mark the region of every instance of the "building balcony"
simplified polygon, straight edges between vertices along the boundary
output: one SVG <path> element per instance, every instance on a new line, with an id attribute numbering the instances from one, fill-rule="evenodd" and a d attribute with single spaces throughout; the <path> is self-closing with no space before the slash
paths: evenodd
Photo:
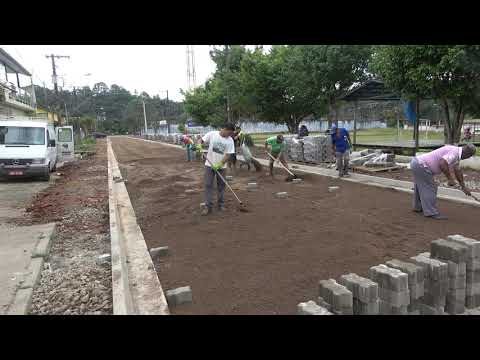
<path id="1" fill-rule="evenodd" d="M 0 101 L 6 106 L 10 106 L 23 111 L 30 112 L 35 111 L 35 105 L 34 98 L 29 92 L 24 89 L 16 87 L 10 83 L 0 82 Z"/>

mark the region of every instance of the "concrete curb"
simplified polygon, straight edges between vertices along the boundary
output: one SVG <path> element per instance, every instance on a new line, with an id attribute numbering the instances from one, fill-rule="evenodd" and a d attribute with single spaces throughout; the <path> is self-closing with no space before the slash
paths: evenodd
<path id="1" fill-rule="evenodd" d="M 141 230 L 139 226 L 124 182 L 115 182 L 114 178 L 122 178 L 120 170 L 111 145 L 111 140 L 107 137 L 108 155 L 108 173 L 111 250 L 112 272 L 113 309 L 114 315 L 169 315 L 168 305 Z"/>
<path id="2" fill-rule="evenodd" d="M 16 293 L 13 303 L 9 306 L 7 314 L 10 315 L 27 315 L 31 307 L 33 291 L 32 287 L 24 289 L 19 289 Z"/>
<path id="3" fill-rule="evenodd" d="M 52 241 L 56 235 L 56 223 L 49 223 L 51 224 L 46 224 L 47 228 L 45 232 L 40 235 L 39 240 L 32 252 L 32 258 L 36 258 L 40 257 L 44 258 L 48 255 L 51 245 Z"/>
<path id="4" fill-rule="evenodd" d="M 48 256 L 52 241 L 56 235 L 56 223 L 45 224 L 45 230 L 41 231 L 38 242 L 32 252 L 31 261 L 25 274 L 25 279 L 18 287 L 13 302 L 9 305 L 7 313 L 9 315 L 25 315 L 29 313 L 31 306 L 32 297 L 34 289 L 40 281 L 45 259 Z"/>

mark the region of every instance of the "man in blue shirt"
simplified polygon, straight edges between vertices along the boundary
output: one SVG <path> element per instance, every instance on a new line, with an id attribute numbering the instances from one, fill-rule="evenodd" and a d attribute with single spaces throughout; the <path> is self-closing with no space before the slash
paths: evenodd
<path id="1" fill-rule="evenodd" d="M 337 167 L 339 173 L 339 177 L 349 177 L 348 170 L 351 139 L 350 139 L 348 131 L 344 128 L 339 128 L 334 124 L 332 127 L 331 137 L 332 139 L 332 148 L 336 155 Z"/>

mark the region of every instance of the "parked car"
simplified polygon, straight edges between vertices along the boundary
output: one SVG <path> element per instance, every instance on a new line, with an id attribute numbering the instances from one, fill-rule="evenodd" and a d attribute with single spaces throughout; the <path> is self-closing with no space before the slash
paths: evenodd
<path id="1" fill-rule="evenodd" d="M 106 138 L 107 136 L 107 134 L 98 132 L 94 132 L 92 135 L 96 138 Z"/>
<path id="2" fill-rule="evenodd" d="M 46 122 L 36 121 L 27 121 L 10 120 L 6 121 L 0 121 L 0 178 L 25 177 L 40 177 L 47 182 L 50 177 L 50 172 L 55 171 L 57 163 L 57 154 L 56 133 L 54 127 Z"/>

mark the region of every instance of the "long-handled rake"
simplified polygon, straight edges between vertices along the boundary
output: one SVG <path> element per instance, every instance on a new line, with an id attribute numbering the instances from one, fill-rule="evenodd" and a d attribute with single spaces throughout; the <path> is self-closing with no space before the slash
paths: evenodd
<path id="1" fill-rule="evenodd" d="M 247 212 L 249 211 L 246 207 L 244 203 L 242 202 L 228 183 L 219 172 L 214 169 L 213 168 L 213 164 L 212 164 L 208 158 L 204 155 L 204 159 L 212 166 L 212 169 L 215 171 L 216 175 L 220 177 L 221 179 L 233 194 L 238 202 L 239 204 L 239 208 L 238 206 L 239 211 L 243 212 Z"/>
<path id="2" fill-rule="evenodd" d="M 286 170 L 290 175 L 284 180 L 288 181 L 292 181 L 294 179 L 301 178 L 299 177 L 290 171 L 287 167 L 283 165 L 283 164 L 280 160 L 278 161 L 282 168 Z M 274 158 L 271 154 L 267 152 L 268 156 L 275 162 L 277 159 Z"/>

